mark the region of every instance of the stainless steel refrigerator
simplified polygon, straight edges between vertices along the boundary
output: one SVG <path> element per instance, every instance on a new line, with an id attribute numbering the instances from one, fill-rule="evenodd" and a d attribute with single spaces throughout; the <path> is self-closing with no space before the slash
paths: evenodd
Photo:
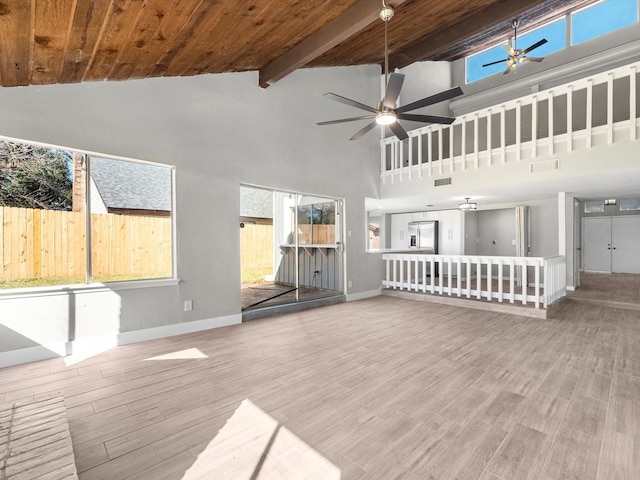
<path id="1" fill-rule="evenodd" d="M 438 221 L 421 221 L 417 222 L 411 222 L 408 227 L 409 239 L 409 248 L 419 250 L 425 253 L 434 254 L 438 254 Z"/>

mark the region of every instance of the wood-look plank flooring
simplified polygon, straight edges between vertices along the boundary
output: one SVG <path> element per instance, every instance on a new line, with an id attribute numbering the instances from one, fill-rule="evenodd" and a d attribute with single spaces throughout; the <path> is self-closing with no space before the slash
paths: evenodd
<path id="1" fill-rule="evenodd" d="M 79 476 L 82 480 L 105 479 L 296 479 L 569 480 L 637 479 L 640 471 L 640 312 L 565 301 L 550 320 L 542 320 L 382 296 L 249 322 L 236 326 L 120 347 L 67 366 L 62 358 L 0 370 L 0 402 L 64 394 Z"/>

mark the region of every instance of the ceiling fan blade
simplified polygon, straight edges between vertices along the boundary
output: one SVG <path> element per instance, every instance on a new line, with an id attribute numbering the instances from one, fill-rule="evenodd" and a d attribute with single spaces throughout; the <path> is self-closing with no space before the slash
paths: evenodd
<path id="1" fill-rule="evenodd" d="M 323 95 L 335 101 L 357 108 L 368 111 L 372 113 L 377 113 L 377 110 L 374 108 L 353 100 L 347 98 L 330 92 Z"/>
<path id="2" fill-rule="evenodd" d="M 403 140 L 408 139 L 409 137 L 407 133 L 401 125 L 400 125 L 397 121 L 390 125 L 389 126 L 389 127 L 398 139 L 402 141 Z"/>
<path id="3" fill-rule="evenodd" d="M 398 114 L 398 118 L 404 120 L 420 122 L 427 123 L 446 124 L 450 124 L 454 122 L 456 118 L 437 116 L 428 115 L 408 114 Z"/>
<path id="4" fill-rule="evenodd" d="M 329 125 L 342 123 L 355 121 L 367 119 L 374 119 L 376 115 L 365 115 L 367 116 L 354 117 L 350 118 L 340 119 L 330 121 L 318 122 L 317 125 L 321 126 L 325 125 Z"/>
<path id="5" fill-rule="evenodd" d="M 383 107 L 390 109 L 394 109 L 402 87 L 404 79 L 404 75 L 397 73 L 391 73 L 389 77 L 385 95 L 382 101 Z"/>
<path id="6" fill-rule="evenodd" d="M 463 94 L 462 89 L 458 86 L 431 96 L 422 99 L 403 106 L 396 109 L 396 113 L 401 113 L 414 110 L 431 105 L 447 100 L 454 98 Z"/>
<path id="7" fill-rule="evenodd" d="M 545 57 L 530 57 L 524 56 L 526 57 L 521 57 L 520 61 L 521 63 L 528 62 L 541 62 L 543 61 Z"/>
<path id="8" fill-rule="evenodd" d="M 546 43 L 547 43 L 547 40 L 546 39 L 542 39 L 521 52 L 523 54 L 525 54 L 537 48 Z"/>
<path id="9" fill-rule="evenodd" d="M 503 75 L 510 73 L 514 68 L 510 66 L 508 66 L 505 70 L 504 72 L 503 70 Z"/>
<path id="10" fill-rule="evenodd" d="M 356 140 L 360 138 L 374 128 L 377 124 L 374 120 L 353 135 L 350 139 L 351 140 Z"/>
<path id="11" fill-rule="evenodd" d="M 501 63 L 505 62 L 509 59 L 507 58 L 508 59 L 504 59 L 492 62 L 482 65 L 482 67 L 485 67 Z"/>
<path id="12" fill-rule="evenodd" d="M 513 48 L 509 43 L 502 45 L 504 49 L 508 52 L 509 56 L 514 56 L 515 54 L 515 52 Z"/>

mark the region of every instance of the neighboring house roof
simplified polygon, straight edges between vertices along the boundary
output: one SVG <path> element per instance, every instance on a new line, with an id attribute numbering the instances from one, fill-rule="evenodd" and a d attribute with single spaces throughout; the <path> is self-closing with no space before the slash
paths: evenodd
<path id="1" fill-rule="evenodd" d="M 95 157 L 91 157 L 90 169 L 92 178 L 107 208 L 171 211 L 171 191 L 172 185 L 171 172 L 169 168 L 140 163 Z"/>
<path id="2" fill-rule="evenodd" d="M 273 218 L 273 192 L 268 190 L 240 186 L 240 216 L 244 217 L 261 218 Z"/>

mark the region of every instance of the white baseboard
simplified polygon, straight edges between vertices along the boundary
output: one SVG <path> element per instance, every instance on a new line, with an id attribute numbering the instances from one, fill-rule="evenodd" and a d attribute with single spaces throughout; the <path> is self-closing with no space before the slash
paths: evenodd
<path id="1" fill-rule="evenodd" d="M 73 341 L 53 345 L 31 347 L 4 352 L 0 352 L 0 368 L 60 357 L 65 357 L 65 364 L 73 364 L 96 354 L 118 346 L 206 330 L 238 324 L 242 322 L 241 313 L 227 316 L 188 322 L 121 333 L 97 337 L 83 338 Z"/>
<path id="2" fill-rule="evenodd" d="M 0 368 L 4 368 L 10 366 L 28 363 L 55 358 L 62 356 L 58 351 L 64 351 L 65 345 L 61 344 L 53 350 L 42 346 L 31 347 L 4 352 L 0 352 Z M 58 350 L 59 346 L 62 350 Z"/>
<path id="3" fill-rule="evenodd" d="M 228 326 L 242 323 L 242 318 L 241 313 L 227 316 L 194 321 L 164 326 L 126 332 L 118 334 L 117 341 L 118 345 L 123 345 L 179 335 Z"/>
<path id="4" fill-rule="evenodd" d="M 346 302 L 360 300 L 377 296 L 381 295 L 381 291 L 382 287 L 379 287 L 378 289 L 346 295 Z"/>
<path id="5" fill-rule="evenodd" d="M 567 285 L 566 288 L 567 291 L 575 291 L 575 286 L 573 286 Z"/>

